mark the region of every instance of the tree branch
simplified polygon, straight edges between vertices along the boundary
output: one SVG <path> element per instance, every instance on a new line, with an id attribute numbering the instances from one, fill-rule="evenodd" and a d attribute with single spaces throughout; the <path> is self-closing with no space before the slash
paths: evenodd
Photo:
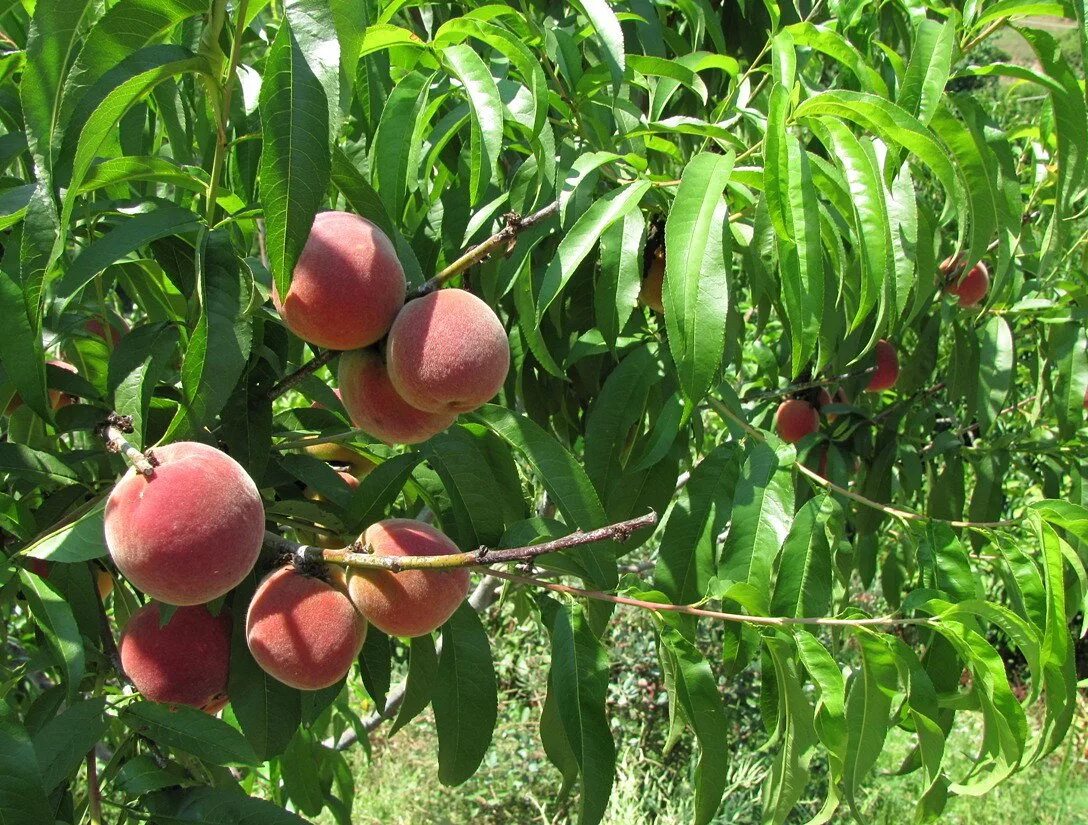
<path id="1" fill-rule="evenodd" d="M 265 533 L 265 547 L 276 553 L 289 556 L 298 564 L 305 566 L 322 562 L 360 570 L 384 570 L 395 573 L 415 569 L 445 569 L 528 561 L 543 555 L 606 540 L 622 542 L 629 538 L 634 532 L 657 523 L 657 514 L 652 511 L 645 515 L 586 532 L 578 530 L 562 538 L 538 544 L 514 548 L 495 549 L 482 546 L 472 551 L 452 554 L 423 556 L 386 556 L 363 551 L 358 543 L 339 549 L 325 549 L 299 544 L 270 532 Z"/>
<path id="2" fill-rule="evenodd" d="M 325 350 L 282 379 L 269 390 L 267 396 L 269 400 L 274 400 L 299 384 L 307 376 L 313 373 L 333 360 L 340 352 L 333 350 Z"/>
<path id="3" fill-rule="evenodd" d="M 514 213 L 507 213 L 506 218 L 506 226 L 479 244 L 464 252 L 461 256 L 419 287 L 410 297 L 410 299 L 424 296 L 438 289 L 448 280 L 487 258 L 498 249 L 504 246 L 512 246 L 519 234 L 555 214 L 559 207 L 559 201 L 554 201 L 541 209 L 523 218 Z"/>
<path id="4" fill-rule="evenodd" d="M 116 413 L 111 413 L 105 422 L 96 428 L 96 434 L 107 441 L 107 449 L 111 452 L 120 453 L 130 465 L 147 478 L 154 476 L 154 467 L 158 465 L 151 453 L 144 454 L 125 438 L 125 434 L 130 434 L 134 431 L 131 417 L 121 416 Z"/>

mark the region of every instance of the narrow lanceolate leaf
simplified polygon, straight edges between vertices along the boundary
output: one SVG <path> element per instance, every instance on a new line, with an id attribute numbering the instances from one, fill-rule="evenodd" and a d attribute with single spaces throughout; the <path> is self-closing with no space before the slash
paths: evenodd
<path id="1" fill-rule="evenodd" d="M 340 46 L 333 13 L 330 7 L 330 0 L 287 0 L 283 7 L 293 36 L 313 75 L 321 85 L 327 102 L 328 132 L 330 141 L 335 141 L 339 134 L 342 115 L 340 99 Z"/>
<path id="2" fill-rule="evenodd" d="M 774 561 L 788 534 L 793 520 L 794 494 L 793 481 L 783 456 L 765 441 L 750 444 L 733 496 L 732 523 L 722 551 L 717 577 L 724 581 L 749 583 L 761 594 L 769 593 L 771 572 Z"/>
<path id="3" fill-rule="evenodd" d="M 400 494 L 415 468 L 424 459 L 420 453 L 410 452 L 387 459 L 365 477 L 352 495 L 344 527 L 353 532 L 357 532 L 381 518 L 386 509 L 393 503 Z"/>
<path id="4" fill-rule="evenodd" d="M 450 535 L 458 545 L 465 548 L 494 545 L 502 536 L 506 527 L 501 510 L 494 505 L 503 498 L 495 476 L 477 440 L 464 428 L 455 426 L 432 438 L 421 447 L 431 467 L 437 472 L 449 496 L 456 523 L 456 529 Z"/>
<path id="5" fill-rule="evenodd" d="M 402 702 L 396 718 L 388 733 L 391 736 L 413 719 L 429 705 L 435 689 L 439 666 L 439 662 L 432 634 L 425 634 L 411 639 L 410 646 L 409 665 Z"/>
<path id="6" fill-rule="evenodd" d="M 106 732 L 108 721 L 104 715 L 105 698 L 78 701 L 45 724 L 33 737 L 34 748 L 46 791 L 51 792 L 77 770 L 89 750 L 93 748 Z"/>
<path id="7" fill-rule="evenodd" d="M 729 759 L 728 722 L 717 684 L 717 680 L 706 659 L 693 644 L 674 628 L 666 627 L 661 630 L 662 637 L 676 659 L 676 698 L 682 706 L 699 742 L 700 754 L 695 777 L 696 792 L 694 822 L 699 825 L 709 822 L 714 816 L 721 801 L 727 780 Z"/>
<path id="8" fill-rule="evenodd" d="M 866 148 L 841 121 L 829 118 L 822 121 L 831 138 L 831 156 L 839 163 L 848 187 L 853 209 L 854 226 L 858 239 L 857 250 L 860 258 L 861 280 L 858 300 L 850 328 L 855 329 L 868 318 L 873 309 L 877 308 L 874 325 L 874 335 L 879 334 L 888 309 L 886 305 L 887 290 L 885 285 L 893 275 L 891 228 L 880 169 L 870 143 Z"/>
<path id="9" fill-rule="evenodd" d="M 314 74 L 288 21 L 284 20 L 269 50 L 260 96 L 260 105 L 263 134 L 260 170 L 261 196 L 265 214 L 268 258 L 279 294 L 287 294 L 294 267 L 306 241 L 316 213 L 323 202 L 331 172 L 329 118 L 330 103 L 321 82 Z"/>
<path id="10" fill-rule="evenodd" d="M 4 779 L 0 784 L 0 819 L 7 825 L 37 825 L 55 820 L 43 783 L 43 779 L 33 746 L 25 728 L 9 716 L 0 717 L 0 770 Z"/>
<path id="11" fill-rule="evenodd" d="M 230 676 L 228 688 L 232 709 L 245 737 L 258 759 L 266 761 L 284 752 L 301 722 L 301 693 L 287 686 L 264 671 L 253 658 L 246 643 L 244 624 L 238 621 L 233 628 Z M 254 586 L 256 577 L 250 577 L 249 588 Z"/>
<path id="12" fill-rule="evenodd" d="M 793 646 L 789 637 L 784 635 L 767 636 L 763 640 L 770 654 L 779 701 L 778 731 L 781 737 L 779 748 L 764 786 L 763 799 L 763 823 L 777 825 L 786 821 L 801 796 L 809 779 L 808 765 L 817 740 L 813 720 L 813 709 L 806 695 L 798 667 L 793 657 Z"/>
<path id="13" fill-rule="evenodd" d="M 832 538 L 833 525 L 842 518 L 841 507 L 831 495 L 824 494 L 807 502 L 798 512 L 783 547 L 771 605 L 771 614 L 779 616 L 816 617 L 826 615 L 830 607 L 833 579 Z"/>
<path id="14" fill-rule="evenodd" d="M 24 283 L 21 275 L 20 254 L 21 229 L 17 228 L 10 233 L 8 245 L 0 262 L 0 314 L 4 319 L 4 334 L 0 336 L 0 362 L 24 403 L 42 417 L 48 417 L 49 406 L 46 385 L 41 329 L 41 313 L 37 310 L 36 286 Z"/>
<path id="15" fill-rule="evenodd" d="M 604 649 L 591 631 L 581 609 L 564 607 L 555 612 L 552 629 L 551 689 L 555 692 L 558 714 L 578 766 L 581 778 L 581 793 L 578 822 L 582 825 L 593 825 L 601 821 L 610 796 L 614 778 L 616 753 L 605 710 L 608 679 L 608 659 Z"/>
<path id="16" fill-rule="evenodd" d="M 1067 439 L 1080 427 L 1085 415 L 1084 400 L 1088 395 L 1088 338 L 1082 325 L 1075 323 L 1051 324 L 1047 332 L 1046 345 L 1046 362 L 1050 388 L 1049 400 L 1062 437 Z"/>
<path id="17" fill-rule="evenodd" d="M 815 729 L 820 742 L 827 749 L 831 779 L 827 799 L 816 821 L 829 822 L 831 813 L 839 806 L 838 786 L 842 779 L 847 749 L 847 728 L 845 714 L 845 680 L 838 664 L 824 645 L 806 629 L 798 628 L 793 634 L 800 661 L 817 689 L 819 698 L 815 720 Z"/>
<path id="18" fill-rule="evenodd" d="M 645 218 L 640 210 L 633 210 L 606 230 L 600 238 L 600 273 L 594 292 L 595 319 L 602 335 L 609 346 L 614 346 L 617 338 L 631 316 L 638 299 L 643 269 L 643 247 L 645 228 Z"/>
<path id="19" fill-rule="evenodd" d="M 604 232 L 612 225 L 637 208 L 642 197 L 650 188 L 651 184 L 647 181 L 640 181 L 609 192 L 591 205 L 578 219 L 564 236 L 543 277 L 537 300 L 536 316 L 539 323 L 553 301 L 559 296 L 579 266 L 590 253 Z"/>
<path id="20" fill-rule="evenodd" d="M 623 32 L 619 21 L 610 4 L 604 0 L 575 0 L 576 5 L 580 6 L 596 32 L 602 47 L 600 55 L 604 63 L 608 66 L 613 82 L 613 93 L 617 92 L 625 71 L 625 53 Z"/>
<path id="21" fill-rule="evenodd" d="M 666 594 L 673 603 L 690 604 L 701 599 L 716 571 L 716 553 L 719 535 L 724 531 L 730 519 L 733 493 L 739 472 L 739 452 L 734 444 L 728 443 L 716 447 L 692 471 L 691 476 L 671 507 L 662 535 L 660 553 L 653 577 L 654 587 Z"/>
<path id="22" fill-rule="evenodd" d="M 45 580 L 26 570 L 19 572 L 22 589 L 36 623 L 43 633 L 61 674 L 70 700 L 78 696 L 85 667 L 85 661 L 82 638 L 72 610 L 61 594 Z"/>
<path id="23" fill-rule="evenodd" d="M 155 816 L 164 825 L 178 825 L 182 823 L 200 823 L 204 825 L 307 825 L 307 820 L 271 801 L 246 795 L 235 788 L 220 788 L 204 786 L 179 791 L 171 797 L 178 814 L 173 816 Z"/>
<path id="24" fill-rule="evenodd" d="M 914 42 L 906 72 L 895 103 L 914 116 L 923 124 L 928 124 L 937 109 L 945 88 L 951 68 L 951 61 L 956 35 L 955 26 L 950 22 L 941 22 L 923 18 L 916 28 Z"/>
<path id="25" fill-rule="evenodd" d="M 103 541 L 105 493 L 96 499 L 68 514 L 68 522 L 35 539 L 23 549 L 26 554 L 34 557 L 62 563 L 71 563 L 85 561 L 106 555 L 107 550 Z"/>
<path id="26" fill-rule="evenodd" d="M 495 173 L 499 155 L 502 147 L 503 125 L 503 112 L 498 90 L 487 64 L 470 46 L 460 44 L 443 49 L 443 56 L 447 62 L 453 75 L 459 80 L 469 101 L 471 129 L 469 175 L 470 206 L 479 202 Z"/>
<path id="27" fill-rule="evenodd" d="M 858 630 L 856 637 L 861 647 L 862 665 L 849 686 L 846 708 L 848 735 L 847 758 L 844 773 L 845 795 L 852 811 L 857 814 L 856 793 L 865 777 L 875 764 L 884 744 L 890 725 L 891 703 L 896 690 L 898 679 L 895 658 L 882 637 L 866 630 Z"/>
<path id="28" fill-rule="evenodd" d="M 701 400 L 714 382 L 723 357 L 732 255 L 727 209 L 722 195 L 733 168 L 733 156 L 705 153 L 694 156 L 684 169 L 665 227 L 666 272 L 663 288 L 663 300 L 669 345 L 689 410 Z"/>
<path id="29" fill-rule="evenodd" d="M 497 714 L 497 686 L 488 637 L 477 614 L 466 601 L 442 628 L 442 647 L 432 700 L 439 743 L 439 780 L 446 785 L 457 785 L 471 777 L 479 766 L 491 742 Z"/>
<path id="30" fill-rule="evenodd" d="M 780 293 L 790 336 L 792 372 L 796 374 L 811 356 L 819 336 L 825 298 L 824 285 L 823 254 L 817 196 L 807 155 L 797 138 L 786 129 L 789 94 L 784 86 L 776 85 L 771 94 L 766 141 L 767 162 L 764 168 L 764 179 L 768 211 L 775 229 L 780 272 Z"/>
<path id="31" fill-rule="evenodd" d="M 977 412 L 979 416 L 980 431 L 984 433 L 995 423 L 1006 402 L 1013 380 L 1015 365 L 1014 343 L 1011 329 L 1003 316 L 993 316 L 981 331 Z"/>
<path id="32" fill-rule="evenodd" d="M 413 142 L 418 120 L 425 111 L 430 88 L 431 76 L 413 72 L 406 75 L 389 94 L 378 124 L 371 156 L 372 180 L 394 222 L 401 220 L 407 199 L 409 180 L 416 178 L 419 147 Z"/>
<path id="33" fill-rule="evenodd" d="M 120 714 L 121 720 L 131 729 L 165 746 L 177 748 L 205 761 L 220 765 L 257 765 L 257 758 L 252 748 L 240 732 L 223 721 L 198 709 L 186 706 L 172 706 L 146 701 L 141 701 L 126 706 Z"/>
<path id="34" fill-rule="evenodd" d="M 206 239 L 203 253 L 198 256 L 198 292 L 201 296 L 201 313 L 185 354 L 182 366 L 182 384 L 185 402 L 169 428 L 166 438 L 201 425 L 222 410 L 245 367 L 252 341 L 252 324 L 247 314 L 252 288 L 247 272 L 240 270 L 238 259 L 223 234 L 217 232 Z"/>

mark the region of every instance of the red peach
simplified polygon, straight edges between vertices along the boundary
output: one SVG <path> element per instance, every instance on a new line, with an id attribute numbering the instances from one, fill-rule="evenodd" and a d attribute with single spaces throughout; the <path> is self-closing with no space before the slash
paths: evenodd
<path id="1" fill-rule="evenodd" d="M 790 399 L 781 403 L 776 413 L 775 420 L 776 431 L 781 439 L 789 443 L 795 443 L 801 440 L 806 436 L 817 431 L 819 427 L 819 417 L 816 408 L 801 399 Z"/>
<path id="2" fill-rule="evenodd" d="M 126 674 L 147 699 L 158 702 L 187 705 L 202 708 L 221 699 L 226 695 L 230 667 L 231 627 L 230 616 L 225 611 L 213 617 L 203 605 L 178 607 L 164 626 L 160 626 L 159 604 L 153 603 L 140 608 L 132 615 L 122 634 L 119 647 L 122 665 Z"/>
<path id="3" fill-rule="evenodd" d="M 194 605 L 212 601 L 235 587 L 250 572 L 259 554 L 264 534 L 264 508 L 257 488 L 243 468 L 229 456 L 213 447 L 195 442 L 180 442 L 153 449 L 158 465 L 149 479 L 131 468 L 112 490 L 105 508 L 105 533 L 108 550 L 121 573 L 143 592 L 157 600 L 176 605 Z"/>
<path id="4" fill-rule="evenodd" d="M 957 295 L 960 308 L 969 308 L 975 306 L 986 296 L 991 282 L 986 264 L 980 261 L 973 267 L 956 283 L 948 284 L 947 290 L 950 294 Z M 942 263 L 942 272 L 947 264 L 950 271 L 956 262 L 954 257 Z"/>
<path id="5" fill-rule="evenodd" d="M 893 345 L 882 339 L 877 342 L 874 349 L 875 363 L 875 368 L 871 375 L 870 380 L 866 388 L 868 392 L 877 392 L 889 389 L 896 384 L 899 373 L 899 361 L 897 352 Z"/>
<path id="6" fill-rule="evenodd" d="M 389 377 L 398 394 L 411 406 L 430 412 L 465 412 L 475 409 L 493 398 L 502 387 L 509 369 L 510 351 L 506 332 L 494 311 L 475 295 L 460 289 L 442 289 L 408 303 L 397 317 L 390 331 L 386 356 Z"/>
<path id="7" fill-rule="evenodd" d="M 458 418 L 455 411 L 427 412 L 412 406 L 400 396 L 390 380 L 385 364 L 377 353 L 370 350 L 358 350 L 341 355 L 338 370 L 338 376 L 344 405 L 353 424 L 386 444 L 412 444 L 419 443 L 448 428 Z"/>
<path id="8" fill-rule="evenodd" d="M 464 568 L 428 570 L 407 570 L 397 573 L 376 570 L 352 571 L 348 578 L 348 591 L 357 608 L 378 628 L 389 635 L 412 637 L 423 635 L 441 626 L 456 610 L 466 596 L 469 588 L 469 572 Z M 403 557 L 442 555 L 460 552 L 456 545 L 443 533 L 425 522 L 407 519 L 388 519 L 371 525 L 363 536 L 364 545 L 377 555 Z"/>
<path id="9" fill-rule="evenodd" d="M 314 345 L 336 350 L 350 350 L 373 344 L 385 335 L 404 302 L 406 291 L 404 273 L 391 241 L 375 224 L 359 215 L 329 210 L 316 216 L 304 248 L 294 269 L 291 284 L 284 300 L 274 288 L 273 301 L 287 327 L 302 339 Z"/>
<path id="10" fill-rule="evenodd" d="M 255 592 L 247 613 L 246 636 L 251 653 L 262 669 L 283 683 L 300 690 L 317 690 L 333 685 L 346 675 L 362 647 L 367 625 L 343 590 L 321 579 L 303 574 L 288 566 L 276 570 L 263 580 Z"/>

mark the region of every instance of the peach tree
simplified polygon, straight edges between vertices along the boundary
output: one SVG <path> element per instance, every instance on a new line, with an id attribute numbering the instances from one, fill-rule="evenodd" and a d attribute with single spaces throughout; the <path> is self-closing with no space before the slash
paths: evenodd
<path id="1" fill-rule="evenodd" d="M 864 818 L 857 803 L 893 728 L 915 743 L 901 770 L 923 776 L 917 819 L 935 820 L 954 795 L 979 795 L 1051 754 L 1078 721 L 1077 644 L 1084 633 L 1088 520 L 1085 450 L 1088 118 L 1081 67 L 1088 43 L 1084 3 L 615 0 L 432 3 L 406 0 L 3 0 L 0 4 L 0 405 L 0 524 L 4 555 L 0 818 L 5 822 L 293 823 L 322 814 L 347 824 L 358 793 L 343 752 L 432 708 L 437 731 L 436 780 L 453 787 L 475 774 L 490 747 L 497 715 L 498 612 L 528 628 L 552 663 L 539 677 L 539 739 L 574 820 L 595 824 L 606 814 L 618 757 L 606 704 L 616 611 L 645 610 L 654 626 L 670 743 L 693 742 L 695 821 L 710 822 L 721 803 L 735 740 L 721 686 L 747 670 L 757 674 L 768 759 L 763 822 Z M 951 734 L 975 737 L 970 770 L 955 770 L 947 757 Z M 823 803 L 800 804 L 816 766 L 825 774 Z M 1006 62 L 991 45 L 1012 37 L 1032 59 Z"/>

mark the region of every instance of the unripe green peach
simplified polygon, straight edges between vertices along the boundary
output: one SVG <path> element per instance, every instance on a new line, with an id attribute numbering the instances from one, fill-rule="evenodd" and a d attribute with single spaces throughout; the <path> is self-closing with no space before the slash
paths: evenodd
<path id="1" fill-rule="evenodd" d="M 449 414 L 470 411 L 492 399 L 502 387 L 509 369 L 510 351 L 506 333 L 494 311 L 475 295 L 460 289 L 442 289 L 407 303 L 394 322 L 389 334 L 386 359 L 390 379 L 398 394 L 410 405 L 424 411 Z"/>
<path id="2" fill-rule="evenodd" d="M 379 354 L 371 350 L 358 350 L 341 355 L 338 373 L 342 401 L 353 424 L 386 444 L 412 444 L 419 443 L 448 428 L 456 419 L 457 413 L 453 411 L 428 412 L 413 407 L 401 397 L 390 380 L 386 366 Z"/>
<path id="3" fill-rule="evenodd" d="M 225 700 L 229 675 L 231 639 L 231 619 L 225 611 L 213 617 L 203 605 L 176 608 L 166 624 L 161 626 L 159 607 L 153 603 L 140 608 L 132 615 L 122 634 L 119 646 L 122 666 L 127 676 L 148 700 L 172 704 L 181 704 L 204 708 Z"/>
<path id="4" fill-rule="evenodd" d="M 426 634 L 441 626 L 456 610 L 468 593 L 470 575 L 465 567 L 429 570 L 405 570 L 398 573 L 377 570 L 351 571 L 348 576 L 348 591 L 357 608 L 378 628 L 389 635 L 412 637 Z M 443 533 L 425 522 L 407 519 L 388 519 L 371 525 L 363 536 L 364 545 L 375 555 L 405 557 L 453 554 L 460 552 L 456 545 Z"/>
<path id="5" fill-rule="evenodd" d="M 212 601 L 235 587 L 250 572 L 259 554 L 264 534 L 264 508 L 257 488 L 243 468 L 227 454 L 199 442 L 180 442 L 153 449 L 153 456 L 158 463 L 149 479 L 131 468 L 112 490 L 105 508 L 105 532 L 107 547 L 119 571 L 140 590 L 159 601 L 177 605 L 194 605 Z"/>
<path id="6" fill-rule="evenodd" d="M 287 327 L 306 342 L 335 350 L 350 350 L 373 344 L 385 335 L 404 302 L 406 289 L 404 273 L 391 241 L 375 224 L 359 215 L 330 210 L 317 215 L 293 273 L 290 287 L 284 299 L 273 289 L 273 301 Z"/>
<path id="7" fill-rule="evenodd" d="M 316 577 L 302 574 L 291 566 L 276 569 L 259 584 L 249 606 L 246 622 L 246 637 L 249 648 L 258 665 L 277 680 L 300 690 L 319 690 L 335 684 L 346 675 L 362 647 L 367 625 L 342 588 Z"/>

